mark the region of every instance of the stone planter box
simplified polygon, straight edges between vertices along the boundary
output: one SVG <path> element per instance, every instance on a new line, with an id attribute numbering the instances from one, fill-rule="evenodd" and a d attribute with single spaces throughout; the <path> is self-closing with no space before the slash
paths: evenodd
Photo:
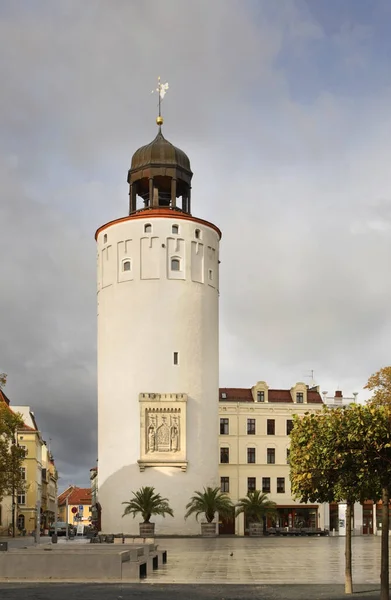
<path id="1" fill-rule="evenodd" d="M 140 537 L 145 538 L 149 538 L 154 537 L 155 533 L 155 523 L 140 523 L 139 525 L 139 529 Z"/>
<path id="2" fill-rule="evenodd" d="M 204 537 L 216 537 L 217 535 L 216 523 L 215 522 L 209 523 L 205 522 L 207 523 L 201 523 L 201 535 Z"/>
<path id="3" fill-rule="evenodd" d="M 263 536 L 263 524 L 261 523 L 250 523 L 249 526 L 249 536 L 254 537 L 259 537 Z"/>

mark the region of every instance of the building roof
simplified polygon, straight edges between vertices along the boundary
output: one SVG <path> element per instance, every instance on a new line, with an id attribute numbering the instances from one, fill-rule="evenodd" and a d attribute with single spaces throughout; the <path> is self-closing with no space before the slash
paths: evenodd
<path id="1" fill-rule="evenodd" d="M 164 138 L 160 128 L 154 140 L 148 144 L 139 148 L 133 155 L 131 163 L 131 171 L 132 171 L 155 165 L 162 166 L 162 165 L 167 166 L 169 165 L 178 166 L 191 173 L 190 162 L 188 156 L 180 149 L 176 147 Z"/>
<path id="2" fill-rule="evenodd" d="M 73 505 L 91 505 L 91 488 L 80 488 L 75 486 L 71 486 L 58 496 L 58 505 L 61 506 L 66 503 L 66 499 L 68 498 L 68 504 Z"/>
<path id="3" fill-rule="evenodd" d="M 220 388 L 219 400 L 225 402 L 244 402 L 249 403 L 254 401 L 251 388 Z M 290 390 L 282 389 L 268 389 L 268 403 L 293 403 L 293 401 Z M 319 392 L 315 389 L 307 389 L 307 404 L 322 404 L 323 402 Z M 222 397 L 224 393 L 226 397 Z"/>
<path id="4" fill-rule="evenodd" d="M 15 407 L 11 408 L 10 405 L 10 401 L 4 393 L 0 389 L 0 402 L 2 402 L 5 404 L 9 411 L 15 414 L 20 414 L 23 419 L 25 421 L 25 413 L 24 415 L 23 412 L 18 409 L 23 408 L 29 408 L 27 407 Z M 23 426 L 17 431 L 37 431 L 36 423 L 35 422 L 35 418 L 32 422 L 35 424 L 35 428 L 30 426 L 26 422 L 23 423 Z"/>

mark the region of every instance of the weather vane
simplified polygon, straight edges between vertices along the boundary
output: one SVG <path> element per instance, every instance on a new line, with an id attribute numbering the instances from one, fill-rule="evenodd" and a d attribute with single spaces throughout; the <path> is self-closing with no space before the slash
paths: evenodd
<path id="1" fill-rule="evenodd" d="M 169 85 L 167 82 L 163 84 L 161 83 L 161 79 L 159 75 L 158 80 L 158 85 L 155 91 L 153 89 L 151 93 L 157 92 L 159 97 L 158 105 L 158 109 L 159 111 L 158 116 L 156 120 L 157 125 L 160 127 L 163 123 L 163 118 L 161 114 L 161 104 L 169 87 Z"/>

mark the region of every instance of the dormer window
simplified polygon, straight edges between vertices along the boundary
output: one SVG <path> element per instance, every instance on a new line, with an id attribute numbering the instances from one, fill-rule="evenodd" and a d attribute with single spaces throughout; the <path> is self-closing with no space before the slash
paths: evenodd
<path id="1" fill-rule="evenodd" d="M 179 226 L 177 225 L 172 225 L 172 234 L 178 234 L 179 232 Z"/>
<path id="2" fill-rule="evenodd" d="M 180 271 L 180 259 L 178 258 L 172 258 L 171 261 L 171 270 L 174 271 Z"/>
<path id="3" fill-rule="evenodd" d="M 304 396 L 303 392 L 300 392 L 296 393 L 296 403 L 304 403 Z"/>
<path id="4" fill-rule="evenodd" d="M 152 225 L 150 224 L 145 224 L 144 227 L 144 233 L 151 233 L 152 231 Z"/>
<path id="5" fill-rule="evenodd" d="M 227 397 L 227 394 L 224 392 L 221 393 L 221 398 L 224 399 L 228 398 Z"/>
<path id="6" fill-rule="evenodd" d="M 265 392 L 263 391 L 257 391 L 257 402 L 265 402 Z"/>
<path id="7" fill-rule="evenodd" d="M 127 260 L 123 262 L 123 269 L 124 273 L 126 271 L 131 271 L 131 261 L 129 260 Z"/>

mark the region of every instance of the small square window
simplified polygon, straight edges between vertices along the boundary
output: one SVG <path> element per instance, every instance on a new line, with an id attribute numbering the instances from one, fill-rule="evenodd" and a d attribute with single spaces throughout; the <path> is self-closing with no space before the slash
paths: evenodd
<path id="1" fill-rule="evenodd" d="M 275 448 L 267 448 L 267 464 L 275 464 Z"/>
<path id="2" fill-rule="evenodd" d="M 302 392 L 298 392 L 297 394 L 296 392 L 296 403 L 303 403 L 304 401 L 304 394 Z"/>
<path id="3" fill-rule="evenodd" d="M 151 233 L 152 231 L 152 225 L 150 224 L 145 224 L 144 227 L 144 232 L 147 233 Z"/>
<path id="4" fill-rule="evenodd" d="M 178 234 L 179 232 L 179 226 L 177 225 L 172 225 L 172 233 L 174 234 Z"/>
<path id="5" fill-rule="evenodd" d="M 278 477 L 277 480 L 277 493 L 285 493 L 285 478 L 281 477 Z"/>
<path id="6" fill-rule="evenodd" d="M 178 365 L 179 363 L 179 354 L 178 352 L 174 352 L 173 355 L 173 363 L 174 365 Z"/>
<path id="7" fill-rule="evenodd" d="M 174 271 L 180 271 L 180 259 L 176 258 L 172 258 L 171 261 L 171 270 Z"/>
<path id="8" fill-rule="evenodd" d="M 128 260 L 123 262 L 123 271 L 131 271 L 131 261 Z"/>
<path id="9" fill-rule="evenodd" d="M 255 448 L 248 448 L 247 451 L 247 463 L 255 463 L 256 461 L 256 452 Z"/>
<path id="10" fill-rule="evenodd" d="M 227 447 L 224 447 L 220 448 L 220 463 L 224 464 L 228 464 L 229 462 L 229 448 Z"/>
<path id="11" fill-rule="evenodd" d="M 263 477 L 262 480 L 262 493 L 270 493 L 271 491 L 271 482 L 270 477 Z"/>
<path id="12" fill-rule="evenodd" d="M 221 481 L 220 488 L 222 492 L 229 492 L 229 477 L 221 477 L 220 480 Z"/>
<path id="13" fill-rule="evenodd" d="M 227 396 L 226 392 L 222 392 L 221 394 L 221 398 L 224 399 L 228 398 L 227 397 Z"/>
<path id="14" fill-rule="evenodd" d="M 254 477 L 248 477 L 247 480 L 247 492 L 254 492 L 256 489 L 256 478 Z"/>
<path id="15" fill-rule="evenodd" d="M 267 435 L 275 435 L 275 420 L 273 419 L 267 419 Z"/>
<path id="16" fill-rule="evenodd" d="M 256 420 L 253 418 L 249 419 L 247 419 L 247 434 L 250 435 L 255 435 L 256 431 Z"/>
<path id="17" fill-rule="evenodd" d="M 220 418 L 220 434 L 223 435 L 228 435 L 229 433 L 229 419 L 227 418 Z"/>

